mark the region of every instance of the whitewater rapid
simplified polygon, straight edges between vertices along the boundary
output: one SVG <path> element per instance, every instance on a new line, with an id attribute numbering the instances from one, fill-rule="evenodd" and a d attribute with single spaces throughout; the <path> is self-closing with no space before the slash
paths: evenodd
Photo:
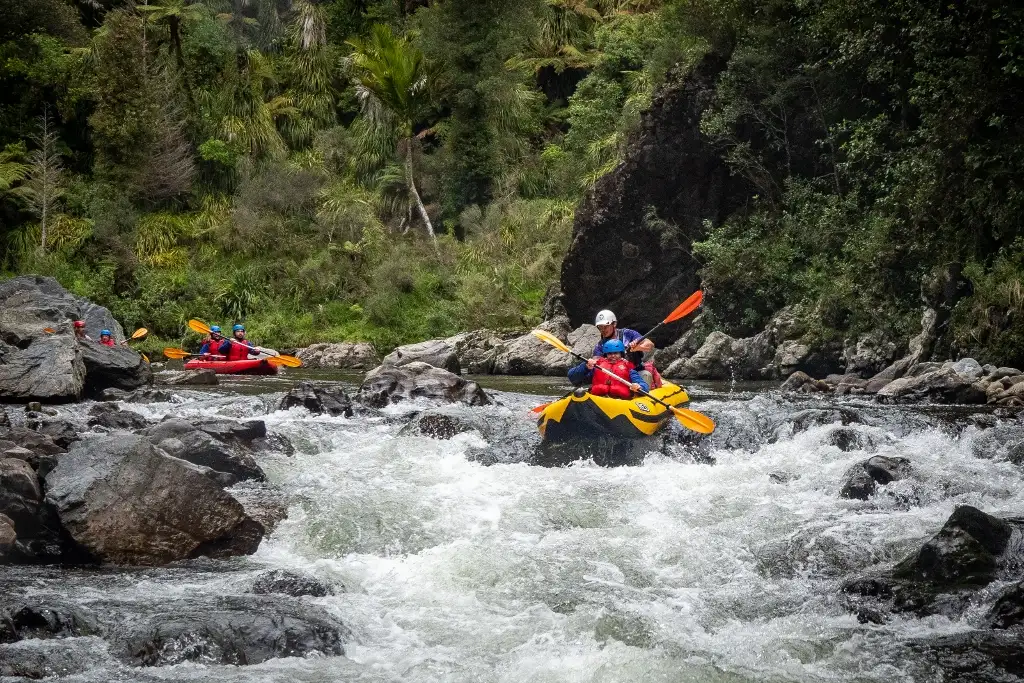
<path id="1" fill-rule="evenodd" d="M 849 402 L 842 406 L 866 417 L 867 424 L 842 425 L 837 418 L 792 434 L 792 416 L 833 409 L 836 404 L 810 398 L 796 403 L 772 393 L 698 393 L 693 407 L 713 415 L 720 425 L 706 458 L 693 459 L 684 448 L 649 454 L 642 466 L 605 468 L 584 460 L 565 467 L 538 467 L 521 461 L 484 465 L 466 456 L 492 445 L 480 432 L 463 433 L 448 441 L 398 434 L 420 405 L 402 405 L 352 418 L 313 416 L 300 409 L 274 411 L 279 394 L 237 397 L 188 392 L 171 403 L 127 407 L 150 416 L 259 417 L 294 444 L 295 454 L 269 453 L 259 463 L 289 499 L 289 515 L 251 558 L 224 563 L 224 570 L 155 569 L 99 580 L 77 571 L 61 590 L 83 602 L 108 593 L 143 601 L 170 601 L 185 593 L 231 594 L 263 568 L 284 568 L 311 574 L 335 588 L 335 596 L 302 599 L 322 606 L 349 628 L 344 657 L 285 658 L 245 667 L 186 663 L 138 670 L 115 663 L 97 638 L 69 638 L 87 661 L 61 680 L 468 682 L 579 682 L 902 681 L 949 680 L 912 644 L 921 638 L 970 630 L 974 619 L 896 617 L 885 624 L 861 624 L 845 606 L 840 584 L 870 569 L 892 566 L 938 530 L 957 504 L 970 504 L 992 514 L 1019 514 L 1024 508 L 1024 474 L 999 454 L 980 453 L 982 431 L 959 414 Z M 884 487 L 868 502 L 839 499 L 839 481 L 850 466 L 876 454 L 907 457 L 915 476 Z M 459 409 L 514 424 L 523 434 L 534 428 L 530 408 L 545 398 L 497 391 L 498 406 Z M 56 576 L 12 569 L 44 590 L 55 590 Z M 835 445 L 837 429 L 855 437 L 854 447 Z"/>

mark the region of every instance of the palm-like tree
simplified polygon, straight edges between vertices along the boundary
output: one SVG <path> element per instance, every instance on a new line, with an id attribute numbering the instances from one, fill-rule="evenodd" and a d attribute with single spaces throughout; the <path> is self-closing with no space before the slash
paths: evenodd
<path id="1" fill-rule="evenodd" d="M 171 49 L 174 55 L 178 67 L 181 72 L 185 73 L 185 66 L 181 42 L 183 25 L 200 19 L 205 11 L 204 6 L 200 3 L 189 0 L 162 0 L 161 4 L 141 5 L 136 8 L 147 15 L 147 20 L 157 24 L 166 25 L 169 33 Z"/>
<path id="2" fill-rule="evenodd" d="M 406 158 L 406 180 L 409 193 L 414 200 L 430 237 L 436 240 L 432 225 L 415 184 L 413 145 L 414 141 L 413 128 L 415 122 L 425 109 L 428 102 L 427 76 L 422 53 L 405 37 L 395 36 L 388 25 L 374 25 L 367 39 L 353 39 L 347 42 L 355 50 L 350 59 L 353 77 L 366 119 L 375 130 L 387 132 L 389 138 L 396 142 Z"/>

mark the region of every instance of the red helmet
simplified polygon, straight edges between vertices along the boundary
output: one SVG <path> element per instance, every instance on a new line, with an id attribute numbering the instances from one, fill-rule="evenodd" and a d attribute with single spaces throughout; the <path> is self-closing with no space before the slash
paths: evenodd
<path id="1" fill-rule="evenodd" d="M 85 321 L 81 320 L 78 320 L 74 321 L 74 327 L 77 328 L 84 328 L 86 325 Z"/>

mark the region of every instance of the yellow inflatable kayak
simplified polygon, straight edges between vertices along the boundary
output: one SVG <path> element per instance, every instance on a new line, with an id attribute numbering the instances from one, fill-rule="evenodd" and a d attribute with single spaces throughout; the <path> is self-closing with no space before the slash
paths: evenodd
<path id="1" fill-rule="evenodd" d="M 589 393 L 574 393 L 547 405 L 538 418 L 538 427 L 543 439 L 547 441 L 563 441 L 581 437 L 612 436 L 622 438 L 639 438 L 652 435 L 673 415 L 668 409 L 647 397 L 639 396 L 629 399 L 620 399 L 603 396 L 594 396 Z M 666 381 L 663 386 L 649 392 L 655 397 L 674 407 L 684 406 L 690 399 L 683 388 Z"/>

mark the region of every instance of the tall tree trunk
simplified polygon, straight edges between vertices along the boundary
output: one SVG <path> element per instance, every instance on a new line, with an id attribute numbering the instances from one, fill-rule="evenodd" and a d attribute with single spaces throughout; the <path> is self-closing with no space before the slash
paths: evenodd
<path id="1" fill-rule="evenodd" d="M 409 190 L 414 198 L 421 216 L 425 223 L 429 235 L 436 245 L 436 237 L 431 222 L 423 204 L 414 182 L 413 159 L 412 138 L 406 138 L 405 143 L 407 148 L 406 169 L 406 173 Z"/>

